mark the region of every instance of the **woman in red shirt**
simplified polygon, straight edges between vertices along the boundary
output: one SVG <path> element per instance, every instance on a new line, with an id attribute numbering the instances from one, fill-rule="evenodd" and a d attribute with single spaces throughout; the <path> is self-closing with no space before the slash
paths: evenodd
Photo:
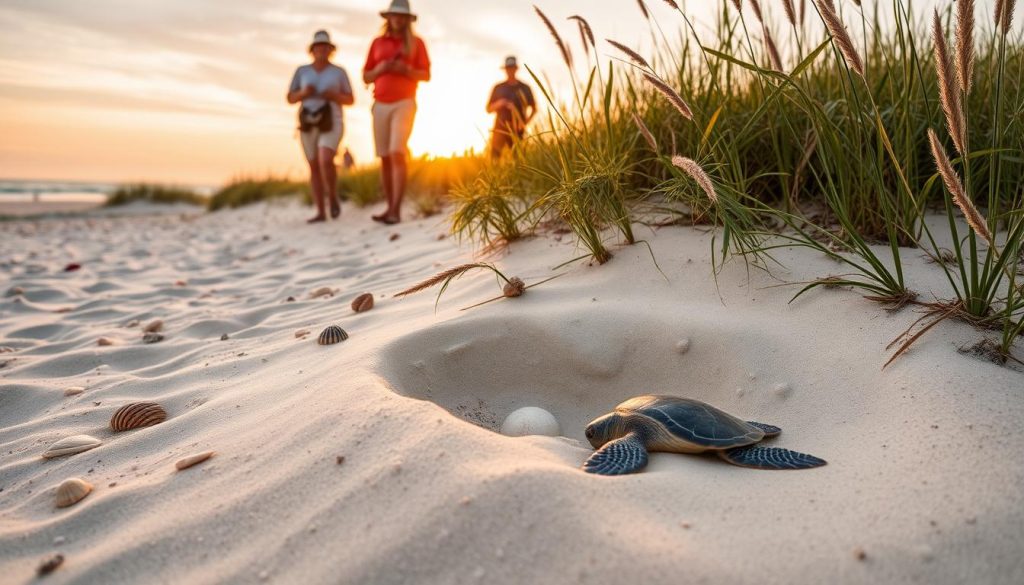
<path id="1" fill-rule="evenodd" d="M 387 201 L 387 209 L 383 214 L 373 216 L 374 220 L 389 224 L 398 223 L 407 179 L 408 140 L 411 133 L 416 110 L 415 98 L 418 82 L 430 80 L 430 62 L 424 42 L 412 32 L 412 24 L 417 16 L 411 12 L 408 0 L 393 0 L 389 9 L 380 13 L 386 21 L 382 35 L 373 41 L 363 71 L 364 83 L 372 84 L 375 102 L 372 108 L 376 151 L 381 160 L 382 181 Z"/>

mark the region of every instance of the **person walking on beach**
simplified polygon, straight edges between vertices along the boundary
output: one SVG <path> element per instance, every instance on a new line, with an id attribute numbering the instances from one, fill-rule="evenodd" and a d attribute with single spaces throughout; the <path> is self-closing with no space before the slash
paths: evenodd
<path id="1" fill-rule="evenodd" d="M 506 81 L 498 84 L 493 88 L 486 108 L 488 113 L 496 114 L 491 143 L 491 155 L 493 159 L 499 159 L 503 152 L 511 148 L 523 137 L 526 126 L 536 113 L 536 106 L 532 92 L 529 86 L 519 81 L 517 77 L 518 65 L 516 57 L 510 56 L 505 59 L 504 67 L 507 77 Z"/>
<path id="2" fill-rule="evenodd" d="M 374 220 L 388 224 L 398 223 L 408 174 L 408 156 L 407 143 L 411 134 L 416 110 L 416 94 L 418 83 L 430 80 L 430 62 L 425 43 L 413 33 L 412 24 L 418 17 L 411 12 L 408 0 L 393 0 L 389 8 L 379 14 L 386 20 L 382 35 L 372 42 L 363 71 L 363 82 L 373 85 L 374 103 L 372 107 L 374 135 L 377 155 L 381 158 L 382 187 L 388 207 L 383 214 L 372 216 Z"/>
<path id="3" fill-rule="evenodd" d="M 337 173 L 334 161 L 344 130 L 342 112 L 342 106 L 354 104 L 354 97 L 347 71 L 329 61 L 336 49 L 327 32 L 321 29 L 315 33 L 309 51 L 313 57 L 313 62 L 298 68 L 293 76 L 287 96 L 288 104 L 302 103 L 299 114 L 300 141 L 310 170 L 311 191 L 317 208 L 317 215 L 307 221 L 311 223 L 326 221 L 325 201 L 329 203 L 331 218 L 336 218 L 342 213 L 337 194 Z"/>

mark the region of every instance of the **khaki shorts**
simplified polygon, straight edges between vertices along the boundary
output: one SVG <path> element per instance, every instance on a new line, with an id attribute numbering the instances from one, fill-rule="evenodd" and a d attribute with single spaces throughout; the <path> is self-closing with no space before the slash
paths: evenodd
<path id="1" fill-rule="evenodd" d="M 318 149 L 322 147 L 327 148 L 336 153 L 339 147 L 343 134 L 344 127 L 340 117 L 334 117 L 332 129 L 330 132 L 324 133 L 316 129 L 305 132 L 300 131 L 300 141 L 307 161 L 313 161 L 317 160 Z"/>
<path id="2" fill-rule="evenodd" d="M 375 102 L 372 107 L 374 135 L 377 155 L 382 157 L 398 153 L 407 154 L 407 145 L 412 129 L 417 107 L 414 99 L 407 99 L 392 103 L 385 103 Z"/>

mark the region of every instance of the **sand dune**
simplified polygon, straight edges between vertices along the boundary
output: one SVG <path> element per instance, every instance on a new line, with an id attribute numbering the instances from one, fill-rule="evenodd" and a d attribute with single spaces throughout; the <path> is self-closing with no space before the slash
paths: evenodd
<path id="1" fill-rule="evenodd" d="M 395 300 L 391 294 L 471 257 L 435 218 L 387 228 L 348 208 L 343 222 L 306 227 L 303 209 L 275 204 L 207 215 L 90 216 L 0 224 L 0 347 L 0 434 L 0 572 L 11 584 L 32 582 L 38 563 L 59 551 L 67 560 L 48 580 L 63 583 L 865 583 L 1018 583 L 1024 581 L 1024 494 L 1022 373 L 957 353 L 983 335 L 964 325 L 946 322 L 883 372 L 887 344 L 918 317 L 911 309 L 891 316 L 850 291 L 821 291 L 787 304 L 795 289 L 775 286 L 831 274 L 836 264 L 803 250 L 777 255 L 792 271 L 749 272 L 738 262 L 711 279 L 709 234 L 679 227 L 645 232 L 664 275 L 643 246 L 621 248 L 605 267 L 570 266 L 564 276 L 510 299 L 458 310 L 501 293 L 492 274 L 471 273 L 452 283 L 435 312 L 433 291 Z M 645 472 L 616 479 L 586 475 L 578 467 L 593 452 L 582 436 L 585 424 L 627 397 L 645 393 L 679 394 L 704 400 L 735 414 L 784 428 L 775 444 L 824 457 L 830 465 L 805 472 L 766 472 L 731 466 L 714 457 L 655 454 Z M 569 242 L 536 237 L 495 260 L 505 272 L 535 283 L 578 252 Z M 525 405 L 545 407 L 559 419 L 564 437 L 505 437 L 495 432 L 508 412 Z M 160 402 L 170 417 L 156 426 L 118 434 L 107 425 L 117 407 L 140 400 Z M 48 461 L 39 456 L 54 440 L 85 433 L 104 441 L 97 449 Z M 74 507 L 54 508 L 55 487 L 75 475 L 96 488 Z M 908 278 L 941 295 L 942 275 L 908 250 Z M 337 346 L 316 345 L 319 331 L 333 322 L 351 335 Z M 214 458 L 181 472 L 173 464 L 184 456 L 212 449 Z M 375 294 L 376 307 L 356 315 L 349 303 L 364 291 Z M 142 326 L 162 319 L 162 342 L 144 344 Z M 321 286 L 337 292 L 311 299 Z"/>

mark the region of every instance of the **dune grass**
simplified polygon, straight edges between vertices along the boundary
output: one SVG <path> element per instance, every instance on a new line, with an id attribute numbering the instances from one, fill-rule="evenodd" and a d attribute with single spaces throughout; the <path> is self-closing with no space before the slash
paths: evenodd
<path id="1" fill-rule="evenodd" d="M 271 175 L 264 178 L 244 177 L 235 179 L 216 192 L 210 199 L 208 203 L 208 210 L 213 211 L 228 208 L 235 208 L 273 199 L 295 197 L 302 197 L 306 202 L 310 201 L 310 188 L 307 182 L 294 181 L 286 177 L 276 177 Z"/>
<path id="2" fill-rule="evenodd" d="M 647 19 L 655 51 L 644 55 L 622 43 L 597 44 L 584 16 L 572 15 L 587 61 L 574 63 L 571 48 L 547 14 L 536 10 L 575 80 L 570 95 L 560 96 L 533 74 L 549 105 L 548 123 L 514 151 L 515 176 L 485 169 L 459 193 L 452 228 L 484 246 L 551 221 L 564 223 L 594 259 L 607 262 L 616 246 L 635 242 L 629 225 L 665 215 L 716 226 L 715 267 L 734 254 L 749 262 L 764 262 L 777 247 L 804 245 L 844 263 L 845 275 L 824 277 L 797 291 L 797 296 L 820 286 L 847 285 L 892 308 L 921 303 L 901 266 L 908 246 L 939 257 L 939 242 L 953 242 L 953 265 L 941 263 L 949 281 L 948 297 L 926 307 L 942 318 L 960 318 L 1002 331 L 1000 349 L 1005 355 L 1024 327 L 1024 293 L 1018 271 L 1024 239 L 1024 44 L 1019 26 L 1011 28 L 1012 14 L 985 15 L 970 1 L 949 2 L 925 19 L 910 0 L 844 3 L 816 0 L 797 12 L 788 4 L 721 2 L 714 25 L 700 33 L 677 3 L 679 42 L 668 42 L 666 20 L 655 23 L 645 10 L 635 16 Z M 925 215 L 936 212 L 947 216 L 948 231 L 927 227 Z M 612 66 L 600 70 L 591 56 L 599 51 L 616 56 Z"/>
<path id="3" fill-rule="evenodd" d="M 144 202 L 160 204 L 186 204 L 202 206 L 206 204 L 206 199 L 191 189 L 153 184 L 135 184 L 122 186 L 112 193 L 105 204 L 109 207 L 121 206 L 138 202 Z"/>

